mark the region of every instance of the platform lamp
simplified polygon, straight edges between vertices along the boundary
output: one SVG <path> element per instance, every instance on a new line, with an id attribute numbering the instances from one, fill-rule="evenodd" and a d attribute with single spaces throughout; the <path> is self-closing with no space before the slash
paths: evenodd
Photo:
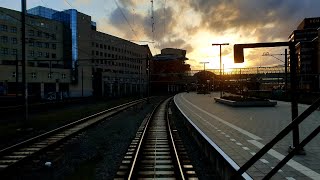
<path id="1" fill-rule="evenodd" d="M 221 46 L 225 45 L 229 45 L 229 43 L 213 43 L 212 46 L 219 46 L 220 48 L 220 69 L 219 67 L 220 71 L 219 69 L 220 73 L 219 72 L 220 76 L 220 83 L 221 87 L 219 88 L 221 88 L 220 93 L 220 97 L 222 97 L 222 90 L 223 92 L 222 85 L 222 71 L 221 73 L 222 63 Z"/>
<path id="2" fill-rule="evenodd" d="M 199 63 L 204 65 L 204 77 L 206 80 L 206 73 L 205 68 L 205 64 L 210 63 L 208 62 L 201 62 Z"/>

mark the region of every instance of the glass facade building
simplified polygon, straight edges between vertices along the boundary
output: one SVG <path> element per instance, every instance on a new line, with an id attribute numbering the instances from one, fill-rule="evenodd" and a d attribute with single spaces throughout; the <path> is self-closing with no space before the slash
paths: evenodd
<path id="1" fill-rule="evenodd" d="M 30 14 L 43 17 L 48 19 L 52 19 L 52 16 L 53 14 L 58 12 L 58 11 L 48 8 L 40 6 L 38 6 L 33 8 L 32 8 L 27 11 L 28 13 L 29 14 Z"/>
<path id="2" fill-rule="evenodd" d="M 69 14 L 69 24 L 71 31 L 72 49 L 72 69 L 76 69 L 78 57 L 78 42 L 77 38 L 78 34 L 77 29 L 77 10 L 73 9 L 68 10 L 64 11 L 64 12 L 68 14 Z"/>
<path id="3" fill-rule="evenodd" d="M 70 28 L 71 32 L 71 46 L 72 56 L 71 54 L 72 59 L 72 63 L 71 63 L 73 78 L 72 76 L 73 81 L 77 81 L 76 73 L 77 69 L 78 59 L 78 42 L 77 35 L 78 37 L 77 26 L 77 17 L 78 13 L 76 9 L 71 9 L 63 11 L 58 11 L 48 8 L 40 6 L 39 6 L 32 8 L 27 11 L 30 14 L 58 21 L 63 23 L 68 27 Z"/>

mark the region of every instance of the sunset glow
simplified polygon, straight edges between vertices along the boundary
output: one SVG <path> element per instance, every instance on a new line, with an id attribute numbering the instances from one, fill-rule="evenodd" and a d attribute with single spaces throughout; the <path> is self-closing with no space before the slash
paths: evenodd
<path id="1" fill-rule="evenodd" d="M 276 65 L 280 63 L 274 58 L 266 57 L 260 58 L 263 52 L 259 51 L 247 51 L 245 59 L 248 61 L 242 64 L 233 64 L 233 45 L 241 43 L 266 42 L 287 41 L 290 34 L 296 27 L 302 18 L 318 16 L 318 9 L 320 1 L 309 0 L 305 1 L 287 1 L 283 2 L 257 1 L 214 1 L 200 0 L 166 1 L 164 0 L 154 1 L 153 11 L 151 14 L 151 2 L 148 0 L 119 0 L 115 1 L 91 0 L 70 0 L 69 4 L 62 0 L 54 1 L 30 0 L 28 3 L 28 8 L 34 7 L 39 5 L 46 6 L 59 10 L 73 8 L 92 16 L 92 20 L 97 22 L 97 27 L 99 31 L 133 41 L 139 44 L 146 44 L 148 41 L 153 55 L 159 54 L 161 49 L 166 48 L 178 48 L 187 50 L 188 63 L 191 64 L 191 69 L 201 69 L 202 65 L 198 62 L 206 61 L 210 61 L 209 68 L 219 68 L 219 47 L 214 47 L 210 45 L 213 43 L 228 43 L 231 45 L 222 47 L 223 61 L 226 68 L 262 66 Z M 19 10 L 19 3 L 14 3 L 10 1 L 4 1 L 2 6 Z M 152 32 L 152 14 L 154 21 L 154 29 Z M 282 52 L 283 49 L 276 49 L 272 52 Z"/>

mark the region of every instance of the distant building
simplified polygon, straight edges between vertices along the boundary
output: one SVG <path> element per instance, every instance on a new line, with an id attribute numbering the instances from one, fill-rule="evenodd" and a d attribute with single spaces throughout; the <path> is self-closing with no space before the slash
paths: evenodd
<path id="1" fill-rule="evenodd" d="M 315 91 L 319 91 L 319 80 L 320 66 L 319 45 L 319 35 L 320 21 L 320 17 L 315 18 L 305 18 L 299 25 L 296 30 L 293 31 L 289 37 L 289 41 L 295 42 L 296 46 L 296 53 L 298 56 L 298 70 L 300 78 L 299 77 L 300 83 L 300 89 Z"/>
<path id="2" fill-rule="evenodd" d="M 39 6 L 28 10 L 28 14 L 26 19 L 28 72 L 27 76 L 27 80 L 33 92 L 42 98 L 46 98 L 49 94 L 64 94 L 69 97 L 92 96 L 122 96 L 136 94 L 145 94 L 147 87 L 147 59 L 152 56 L 148 46 L 136 44 L 127 40 L 97 31 L 97 26 L 95 22 L 91 21 L 91 16 L 84 14 L 74 9 L 59 11 Z M 0 29 L 1 33 L 0 42 L 0 86 L 5 90 L 3 94 L 11 94 L 15 93 L 16 85 L 15 75 L 16 71 L 15 62 L 16 59 L 21 60 L 21 13 L 10 9 L 0 8 Z M 21 82 L 21 67 L 19 67 L 19 82 Z"/>
<path id="3" fill-rule="evenodd" d="M 185 90 L 186 88 L 187 81 L 186 77 L 186 73 L 191 70 L 190 65 L 184 62 L 189 59 L 186 56 L 186 50 L 169 48 L 161 49 L 161 54 L 156 55 L 152 58 L 151 63 L 151 88 L 153 92 L 164 93 L 173 93 Z"/>

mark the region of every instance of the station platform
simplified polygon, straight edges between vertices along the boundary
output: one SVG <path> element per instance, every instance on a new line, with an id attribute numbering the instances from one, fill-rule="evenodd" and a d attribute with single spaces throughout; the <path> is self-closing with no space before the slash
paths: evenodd
<path id="1" fill-rule="evenodd" d="M 191 93 L 182 93 L 178 94 L 174 97 L 174 101 L 180 111 L 190 120 L 213 142 L 226 154 L 228 158 L 240 167 L 252 157 L 257 152 L 291 122 L 291 104 L 287 102 L 277 101 L 276 107 L 232 107 L 214 102 L 214 97 L 219 97 L 221 93 L 201 94 Z M 320 180 L 320 134 L 304 147 L 306 155 L 297 155 L 293 158 L 284 166 L 277 173 L 272 179 L 286 179 L 290 180 L 311 179 L 316 179 Z M 289 146 L 292 145 L 292 135 L 291 133 L 279 142 L 265 155 L 250 168 L 246 173 L 253 179 L 261 179 L 287 155 Z M 299 125 L 300 141 L 320 125 L 320 111 L 316 111 Z M 299 104 L 299 113 L 302 113 L 309 105 Z"/>

